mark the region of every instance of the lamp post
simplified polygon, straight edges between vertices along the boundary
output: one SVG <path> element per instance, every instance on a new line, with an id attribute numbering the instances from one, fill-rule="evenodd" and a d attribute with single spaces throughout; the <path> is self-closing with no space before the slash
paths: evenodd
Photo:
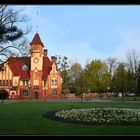
<path id="1" fill-rule="evenodd" d="M 110 91 L 110 87 L 108 85 L 108 93 Z"/>
<path id="2" fill-rule="evenodd" d="M 29 92 L 29 99 L 31 99 L 31 91 L 30 91 L 32 87 L 31 84 L 28 84 Z"/>
<path id="3" fill-rule="evenodd" d="M 115 92 L 115 85 L 113 89 L 113 95 Z"/>

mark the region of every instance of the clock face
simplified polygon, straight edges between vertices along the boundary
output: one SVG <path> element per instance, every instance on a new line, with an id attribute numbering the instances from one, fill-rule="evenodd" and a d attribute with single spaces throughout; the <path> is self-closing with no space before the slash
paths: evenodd
<path id="1" fill-rule="evenodd" d="M 35 58 L 33 59 L 34 63 L 38 63 L 39 61 L 39 59 L 37 58 Z"/>

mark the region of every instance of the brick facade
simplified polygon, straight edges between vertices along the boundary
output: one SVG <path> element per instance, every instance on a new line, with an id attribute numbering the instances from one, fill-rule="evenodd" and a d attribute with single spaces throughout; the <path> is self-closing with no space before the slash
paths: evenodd
<path id="1" fill-rule="evenodd" d="M 53 55 L 51 58 L 51 61 L 48 57 L 48 50 L 46 49 L 43 50 L 44 46 L 40 38 L 38 33 L 36 33 L 31 43 L 30 42 L 31 49 L 31 53 L 30 57 L 13 57 L 9 58 L 7 62 L 1 65 L 0 74 L 0 91 L 7 93 L 8 98 L 11 99 L 42 99 L 59 98 L 61 97 L 61 93 L 62 87 L 61 88 L 62 83 L 62 79 L 59 72 L 57 71 L 55 61 L 56 63 L 56 59 Z"/>

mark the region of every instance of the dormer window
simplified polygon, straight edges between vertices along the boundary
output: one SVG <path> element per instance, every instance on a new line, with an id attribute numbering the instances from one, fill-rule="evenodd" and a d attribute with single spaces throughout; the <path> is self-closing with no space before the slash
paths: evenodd
<path id="1" fill-rule="evenodd" d="M 22 66 L 22 70 L 28 70 L 28 66 L 26 64 Z"/>
<path id="2" fill-rule="evenodd" d="M 57 84 L 57 80 L 52 80 L 51 85 L 56 86 Z"/>

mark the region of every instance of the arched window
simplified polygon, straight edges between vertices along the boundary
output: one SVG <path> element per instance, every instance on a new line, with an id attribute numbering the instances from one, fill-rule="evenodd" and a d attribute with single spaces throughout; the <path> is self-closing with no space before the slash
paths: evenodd
<path id="1" fill-rule="evenodd" d="M 55 96 L 57 95 L 57 90 L 56 89 L 52 89 L 52 95 Z"/>
<path id="2" fill-rule="evenodd" d="M 39 50 L 39 48 L 36 44 L 36 46 L 34 46 L 34 50 Z"/>
<path id="3" fill-rule="evenodd" d="M 57 85 L 57 80 L 55 80 L 55 85 Z"/>
<path id="4" fill-rule="evenodd" d="M 53 79 L 51 82 L 51 85 L 54 85 L 55 83 L 55 81 Z"/>
<path id="5" fill-rule="evenodd" d="M 24 96 L 28 96 L 28 91 L 27 90 L 23 90 L 22 96 L 23 95 Z"/>
<path id="6" fill-rule="evenodd" d="M 51 85 L 55 86 L 53 85 L 57 85 L 57 80 L 55 79 L 56 80 L 52 79 L 51 84 Z"/>
<path id="7" fill-rule="evenodd" d="M 28 67 L 25 63 L 22 67 L 22 70 L 28 70 Z"/>

